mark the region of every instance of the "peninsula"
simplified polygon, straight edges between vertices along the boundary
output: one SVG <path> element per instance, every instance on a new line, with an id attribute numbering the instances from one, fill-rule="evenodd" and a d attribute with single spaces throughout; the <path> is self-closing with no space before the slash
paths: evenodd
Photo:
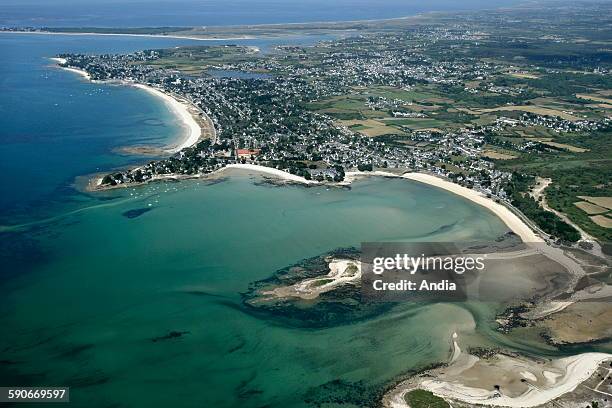
<path id="1" fill-rule="evenodd" d="M 96 189 L 144 183 L 159 179 L 201 177 L 231 164 L 251 164 L 274 168 L 308 180 L 340 184 L 348 171 L 427 172 L 480 192 L 524 215 L 540 233 L 567 243 L 588 240 L 609 241 L 609 207 L 596 204 L 611 197 L 609 158 L 604 153 L 610 137 L 609 64 L 597 54 L 597 33 L 588 30 L 602 15 L 596 7 L 576 10 L 559 5 L 555 13 L 572 19 L 550 21 L 544 35 L 535 28 L 514 28 L 501 36 L 496 20 L 513 28 L 518 18 L 529 20 L 529 14 L 522 8 L 359 23 L 358 34 L 309 46 L 279 46 L 267 54 L 247 46 L 202 46 L 152 50 L 125 55 L 61 55 L 64 67 L 85 71 L 93 80 L 117 80 L 149 86 L 190 102 L 214 131 L 214 138 L 207 137 L 166 159 L 106 175 Z M 530 193 L 536 186 L 536 177 L 546 177 L 553 181 L 538 196 Z M 304 25 L 290 29 L 324 29 L 318 25 Z M 338 28 L 355 30 L 355 24 L 339 23 Z M 253 27 L 254 34 L 270 27 Z M 555 85 L 560 81 L 567 85 L 561 89 Z M 554 53 L 545 51 L 554 43 Z M 564 56 L 580 55 L 571 61 Z M 511 44 L 522 43 L 520 50 Z M 542 27 L 538 22 L 528 27 Z"/>
<path id="2" fill-rule="evenodd" d="M 56 56 L 60 66 L 83 74 L 87 79 L 139 86 L 164 100 L 186 125 L 185 138 L 165 150 L 163 157 L 131 168 L 116 170 L 100 176 L 91 186 L 93 191 L 136 186 L 169 179 L 212 178 L 229 171 L 257 172 L 292 183 L 341 187 L 367 176 L 402 178 L 444 189 L 492 211 L 513 232 L 500 237 L 534 245 L 497 260 L 516 269 L 499 295 L 499 310 L 489 317 L 497 332 L 488 336 L 523 336 L 564 352 L 565 357 L 539 359 L 524 353 L 482 348 L 461 352 L 454 332 L 449 361 L 442 367 L 413 372 L 388 388 L 380 400 L 388 407 L 463 406 L 545 407 L 560 403 L 602 402 L 610 395 L 608 386 L 610 354 L 603 352 L 575 353 L 575 347 L 596 348 L 612 338 L 607 320 L 611 316 L 608 243 L 612 235 L 612 162 L 609 153 L 612 141 L 610 33 L 596 28 L 610 23 L 610 4 L 576 8 L 566 5 L 543 5 L 370 22 L 272 27 L 233 27 L 229 29 L 161 29 L 127 33 L 133 35 L 191 35 L 201 38 L 222 33 L 252 37 L 293 31 L 343 34 L 311 46 L 280 45 L 265 53 L 253 46 L 233 45 L 194 46 L 100 55 L 67 53 Z M 377 316 L 394 306 L 358 303 L 361 267 L 353 250 L 339 250 L 313 257 L 281 270 L 268 279 L 254 282 L 242 299 L 246 311 L 304 327 L 324 327 Z M 519 296 L 509 296 L 517 286 L 525 291 Z M 100 30 L 101 35 L 121 33 Z"/>

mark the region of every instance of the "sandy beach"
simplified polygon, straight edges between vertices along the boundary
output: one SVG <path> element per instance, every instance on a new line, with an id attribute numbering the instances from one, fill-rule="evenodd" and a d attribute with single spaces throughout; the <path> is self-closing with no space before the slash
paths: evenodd
<path id="1" fill-rule="evenodd" d="M 443 189 L 463 197 L 488 209 L 501 219 L 505 224 L 525 242 L 544 242 L 544 240 L 539 236 L 515 214 L 506 207 L 485 196 L 484 194 L 478 191 L 461 186 L 433 175 L 415 172 L 407 173 L 401 175 L 389 172 L 381 171 L 375 171 L 371 172 L 347 172 L 344 184 L 348 184 L 362 177 L 373 176 L 394 177 L 407 179 L 419 182 Z"/>
<path id="2" fill-rule="evenodd" d="M 164 152 L 172 154 L 178 152 L 183 149 L 194 145 L 203 138 L 203 130 L 196 119 L 200 111 L 188 101 L 178 99 L 154 87 L 142 84 L 123 81 L 107 81 L 110 83 L 117 83 L 121 85 L 130 86 L 143 90 L 152 95 L 162 100 L 168 109 L 179 119 L 182 130 L 179 141 L 163 149 Z M 66 59 L 57 57 L 52 57 L 51 60 L 58 64 L 59 68 L 75 73 L 91 81 L 91 77 L 86 71 L 71 67 L 65 67 L 60 65 L 67 63 Z M 206 136 L 215 139 L 215 132 L 210 119 L 206 117 L 208 124 L 206 131 Z M 141 149 L 147 149 L 147 146 Z"/>
<path id="3" fill-rule="evenodd" d="M 364 172 L 346 172 L 345 181 L 339 185 L 348 185 L 358 178 L 369 176 L 398 177 L 427 184 L 453 193 L 461 196 L 488 209 L 501 219 L 505 224 L 525 242 L 545 242 L 530 227 L 508 208 L 498 203 L 479 192 L 429 174 L 419 173 L 407 173 L 400 175 L 394 173 L 382 171 Z M 158 89 L 142 84 L 132 84 L 127 82 L 123 84 L 135 86 L 163 100 L 167 107 L 179 118 L 184 129 L 182 139 L 177 144 L 166 149 L 168 153 L 176 153 L 183 149 L 194 145 L 202 138 L 202 129 L 194 117 L 194 113 L 190 112 L 191 105 L 186 101 L 182 101 Z M 314 180 L 308 180 L 304 178 L 278 169 L 252 164 L 231 164 L 220 170 L 229 169 L 240 169 L 258 172 L 271 175 L 285 180 L 310 185 L 319 183 Z M 77 73 L 91 79 L 87 73 L 78 69 L 61 67 Z M 65 59 L 57 58 L 51 58 L 59 64 L 65 63 Z M 210 136 L 214 140 L 215 136 L 213 128 Z"/>
<path id="4" fill-rule="evenodd" d="M 485 196 L 485 195 L 475 190 L 467 188 L 432 175 L 421 173 L 408 173 L 401 177 L 438 187 L 463 197 L 488 209 L 496 215 L 515 233 L 521 238 L 523 242 L 544 242 L 544 240 L 540 237 L 515 214 L 506 207 Z"/>
<path id="5" fill-rule="evenodd" d="M 448 367 L 427 371 L 407 380 L 396 387 L 383 398 L 383 407 L 405 408 L 409 407 L 404 398 L 405 394 L 416 389 L 427 390 L 444 399 L 479 405 L 523 408 L 540 406 L 572 392 L 581 384 L 590 379 L 601 365 L 612 359 L 612 354 L 592 352 L 584 353 L 568 357 L 545 361 L 533 360 L 527 357 L 498 354 L 484 359 L 464 352 L 458 347 L 458 334 L 454 332 L 451 339 L 452 353 Z M 497 383 L 498 388 L 488 386 Z"/>
<path id="6" fill-rule="evenodd" d="M 453 193 L 461 196 L 488 209 L 501 219 L 507 226 L 525 242 L 529 243 L 536 242 L 544 242 L 544 240 L 539 236 L 515 214 L 507 208 L 477 191 L 466 188 L 432 175 L 421 173 L 406 173 L 401 175 L 382 171 L 374 171 L 372 172 L 347 172 L 345 180 L 336 185 L 349 185 L 360 178 L 373 176 L 402 178 L 427 184 Z M 210 174 L 189 176 L 183 178 L 197 178 L 202 176 L 207 177 L 217 175 L 227 170 L 236 169 L 260 173 L 297 183 L 308 185 L 325 184 L 314 180 L 308 180 L 302 177 L 274 168 L 253 164 L 230 164 Z M 151 88 L 147 87 L 149 91 L 154 91 L 174 101 L 171 97 Z M 178 177 L 169 175 L 152 179 L 160 180 Z M 188 146 L 192 139 L 187 139 L 181 146 Z M 178 101 L 174 103 L 182 106 Z"/>
<path id="7" fill-rule="evenodd" d="M 534 407 L 542 405 L 573 391 L 583 382 L 590 378 L 600 364 L 612 358 L 612 354 L 604 353 L 585 353 L 552 361 L 548 366 L 538 366 L 534 363 L 532 367 L 525 367 L 516 362 L 511 360 L 503 363 L 517 366 L 525 370 L 515 373 L 526 379 L 535 382 L 542 377 L 542 383 L 537 386 L 530 386 L 527 391 L 518 396 L 510 396 L 506 395 L 494 396 L 492 391 L 439 380 L 424 380 L 421 386 L 439 396 L 449 398 L 471 404 L 481 404 L 491 406 L 514 407 Z"/>
<path id="8" fill-rule="evenodd" d="M 320 184 L 316 181 L 312 180 L 308 180 L 302 177 L 274 168 L 268 167 L 252 164 L 231 164 L 219 170 L 219 172 L 223 171 L 227 169 L 238 169 L 267 174 L 267 175 L 271 175 L 284 180 L 295 182 L 303 184 Z"/>
<path id="9" fill-rule="evenodd" d="M 346 259 L 332 259 L 329 263 L 330 272 L 328 274 L 300 281 L 290 286 L 280 286 L 268 291 L 264 291 L 260 293 L 268 299 L 295 298 L 310 300 L 317 298 L 323 293 L 328 292 L 340 286 L 348 284 L 355 285 L 359 284 L 361 277 L 361 264 L 359 261 Z"/>
<path id="10" fill-rule="evenodd" d="M 175 116 L 179 119 L 184 130 L 183 133 L 182 140 L 175 145 L 168 148 L 166 150 L 171 153 L 175 153 L 185 148 L 193 146 L 200 140 L 202 133 L 202 129 L 194 118 L 194 115 L 189 111 L 190 106 L 187 102 L 181 101 L 156 88 L 141 84 L 130 84 L 133 86 L 143 90 L 161 99 Z"/>
<path id="11" fill-rule="evenodd" d="M 79 75 L 88 80 L 91 80 L 91 76 L 85 71 L 76 68 L 59 66 L 61 69 L 75 73 Z M 57 57 L 48 58 L 55 62 L 59 65 L 61 64 L 65 64 L 67 62 L 66 59 Z"/>
<path id="12" fill-rule="evenodd" d="M 488 209 L 501 219 L 505 224 L 525 242 L 544 242 L 544 240 L 539 236 L 515 214 L 510 210 L 504 206 L 485 196 L 484 194 L 472 189 L 467 188 L 435 176 L 422 173 L 406 173 L 402 175 L 381 171 L 375 171 L 371 172 L 346 172 L 346 177 L 344 182 L 338 183 L 341 185 L 349 185 L 358 178 L 375 176 L 403 178 L 437 187 L 461 196 Z M 234 165 L 228 165 L 227 168 L 236 168 L 265 173 L 284 179 L 305 184 L 319 184 L 317 181 L 311 180 L 276 169 L 258 165 L 250 164 L 236 164 Z"/>

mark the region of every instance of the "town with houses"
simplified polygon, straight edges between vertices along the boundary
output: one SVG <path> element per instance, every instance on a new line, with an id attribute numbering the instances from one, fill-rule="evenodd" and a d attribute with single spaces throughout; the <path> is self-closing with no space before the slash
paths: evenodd
<path id="1" fill-rule="evenodd" d="M 65 66 L 83 70 L 94 80 L 144 84 L 188 100 L 214 128 L 215 138 L 206 139 L 167 158 L 161 158 L 133 169 L 114 172 L 103 177 L 100 188 L 111 188 L 173 177 L 198 177 L 215 171 L 229 164 L 248 163 L 271 167 L 311 180 L 333 184 L 343 181 L 346 172 L 379 169 L 434 173 L 508 203 L 514 201 L 506 190 L 515 170 L 503 167 L 503 159 L 590 150 L 553 141 L 556 136 L 610 131 L 611 118 L 595 110 L 579 112 L 570 109 L 544 107 L 537 104 L 554 86 L 554 77 L 563 74 L 562 69 L 546 67 L 555 63 L 532 64 L 528 61 L 519 65 L 504 58 L 481 58 L 477 47 L 485 41 L 498 52 L 504 46 L 486 30 L 469 22 L 438 26 L 424 26 L 392 33 L 358 35 L 320 42 L 312 46 L 278 46 L 268 53 L 246 46 L 206 46 L 144 51 L 123 55 L 60 54 Z M 592 82 L 607 77 L 607 66 L 586 61 L 582 63 Z M 229 73 L 225 75 L 211 75 L 210 70 Z"/>
<path id="2" fill-rule="evenodd" d="M 275 167 L 306 178 L 321 181 L 342 181 L 344 172 L 352 169 L 395 168 L 426 170 L 440 174 L 448 174 L 437 163 L 449 162 L 452 155 L 466 156 L 466 170 L 477 171 L 485 177 L 477 179 L 468 176 L 457 180 L 482 186 L 492 193 L 504 195 L 500 185 L 507 176 L 494 170 L 491 162 L 479 158 L 485 129 L 465 129 L 455 132 L 438 133 L 429 131 L 414 132 L 413 140 L 436 144 L 437 150 L 425 150 L 399 146 L 363 136 L 347 127 L 335 125 L 331 118 L 301 108 L 300 104 L 339 92 L 351 86 L 362 85 L 379 80 L 376 65 L 369 70 L 352 76 L 357 80 L 345 83 L 341 89 L 334 74 L 314 86 L 298 78 L 306 73 L 297 70 L 289 75 L 280 75 L 270 79 L 252 80 L 229 78 L 189 78 L 174 70 L 152 68 L 135 62 L 144 63 L 158 58 L 158 53 L 153 51 L 124 55 L 87 56 L 83 55 L 60 55 L 67 60 L 66 65 L 83 69 L 95 80 L 120 80 L 147 84 L 168 92 L 185 96 L 213 121 L 217 136 L 217 141 L 204 140 L 195 147 L 180 152 L 171 158 L 150 163 L 135 170 L 109 175 L 104 184 L 124 184 L 149 180 L 158 175 L 176 174 L 187 175 L 211 173 L 227 164 L 240 163 L 253 163 Z M 401 106 L 402 102 L 380 98 L 366 103 L 373 110 L 393 109 Z M 425 117 L 422 113 L 393 111 L 394 117 Z M 318 72 L 308 72 L 308 76 L 320 77 Z M 331 70 L 332 73 L 344 71 L 344 67 Z M 346 62 L 341 58 L 336 63 L 344 66 Z M 439 81 L 444 80 L 435 76 L 431 80 Z M 325 87 L 327 83 L 333 84 L 329 89 Z M 364 60 L 358 64 L 363 68 Z"/>

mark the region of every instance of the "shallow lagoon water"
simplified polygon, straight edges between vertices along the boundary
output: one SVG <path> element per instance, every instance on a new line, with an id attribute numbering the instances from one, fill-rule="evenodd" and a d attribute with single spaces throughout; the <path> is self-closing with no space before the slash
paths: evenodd
<path id="1" fill-rule="evenodd" d="M 242 308 L 240 293 L 246 291 L 250 282 L 268 277 L 278 269 L 337 247 L 357 246 L 367 240 L 409 240 L 494 239 L 508 229 L 488 211 L 454 195 L 410 181 L 376 178 L 358 181 L 351 190 L 260 185 L 259 178 L 236 171 L 230 178 L 212 185 L 202 181 L 156 184 L 141 188 L 116 192 L 114 200 L 91 199 L 91 208 L 39 226 L 29 233 L 11 234 L 11 240 L 30 239 L 40 256 L 22 264 L 21 273 L 3 282 L 0 321 L 5 333 L 0 341 L 4 359 L 11 362 L 0 367 L 0 382 L 72 384 L 72 399 L 78 406 L 94 400 L 98 406 L 117 401 L 129 405 L 165 406 L 182 398 L 186 406 L 307 406 L 305 400 L 343 395 L 355 386 L 365 394 L 375 391 L 398 375 L 446 357 L 451 331 L 474 326 L 472 314 L 456 305 L 403 306 L 375 319 L 324 329 L 296 329 L 251 316 Z M 181 337 L 152 341 L 173 331 L 185 333 Z M 124 215 L 128 210 L 152 208 L 133 218 Z"/>

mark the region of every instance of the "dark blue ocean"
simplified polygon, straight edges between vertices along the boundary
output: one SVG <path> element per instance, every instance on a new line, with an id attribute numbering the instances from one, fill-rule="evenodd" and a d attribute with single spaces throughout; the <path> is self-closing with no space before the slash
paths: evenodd
<path id="1" fill-rule="evenodd" d="M 33 0 L 0 0 L 0 25 L 15 26 L 54 26 L 73 27 L 77 26 L 118 27 L 235 25 L 244 24 L 287 23 L 323 21 L 342 21 L 366 19 L 392 18 L 433 11 L 470 10 L 484 8 L 492 8 L 516 4 L 518 0 L 333 0 L 230 0 L 224 1 L 210 0 Z"/>

